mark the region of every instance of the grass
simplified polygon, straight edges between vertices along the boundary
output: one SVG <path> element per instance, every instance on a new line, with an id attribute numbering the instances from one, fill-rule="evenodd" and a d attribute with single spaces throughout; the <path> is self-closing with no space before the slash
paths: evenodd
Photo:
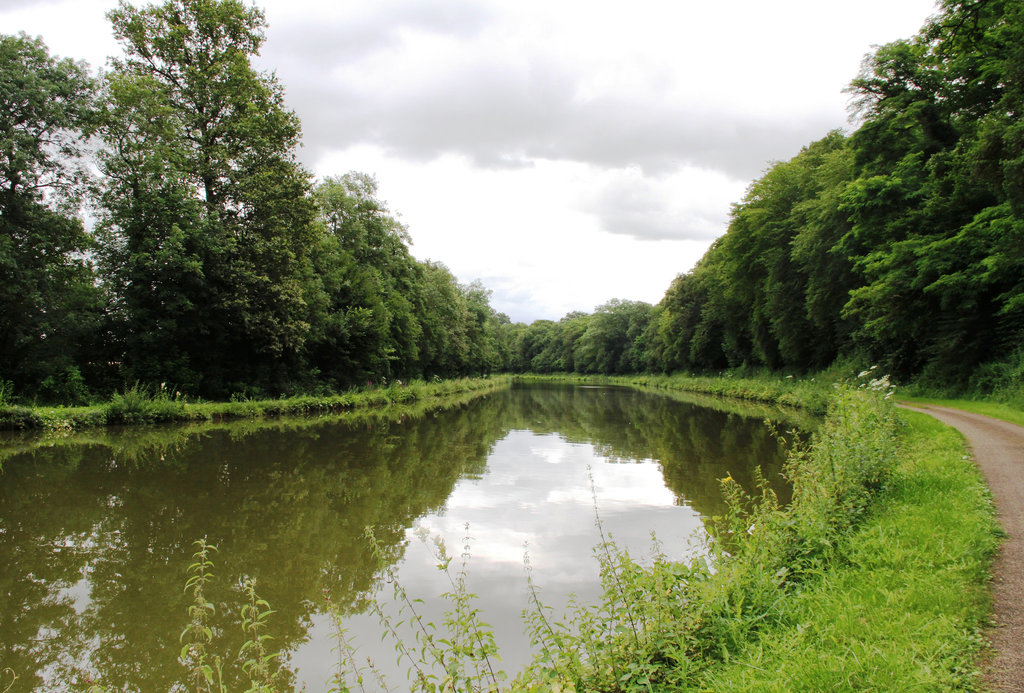
<path id="1" fill-rule="evenodd" d="M 266 400 L 241 399 L 227 402 L 192 402 L 178 394 L 160 388 L 153 390 L 137 384 L 115 394 L 108 403 L 83 407 L 43 407 L 33 408 L 0 404 L 0 430 L 33 430 L 68 431 L 108 425 L 216 421 L 235 419 L 279 417 L 293 415 L 318 415 L 425 401 L 468 392 L 484 392 L 508 386 L 509 378 L 500 376 L 492 378 L 472 378 L 447 380 L 436 382 L 412 381 L 408 383 L 394 383 L 385 387 L 359 389 L 332 395 L 303 396 Z"/>
<path id="2" fill-rule="evenodd" d="M 980 684 L 975 663 L 984 646 L 980 631 L 990 611 L 987 581 L 990 561 L 999 541 L 990 496 L 958 433 L 925 415 L 910 412 L 900 415 L 907 425 L 901 435 L 900 460 L 888 485 L 878 494 L 864 522 L 840 540 L 833 560 L 786 603 L 776 626 L 757 635 L 736 658 L 705 673 L 698 689 L 719 691 L 866 690 L 932 691 L 939 690 L 977 690 Z"/>
<path id="3" fill-rule="evenodd" d="M 913 396 L 901 396 L 900 401 L 911 405 L 918 404 L 948 407 L 983 415 L 1009 422 L 1024 427 L 1024 411 L 1012 405 L 1000 402 L 979 400 L 955 399 L 949 399 Z"/>

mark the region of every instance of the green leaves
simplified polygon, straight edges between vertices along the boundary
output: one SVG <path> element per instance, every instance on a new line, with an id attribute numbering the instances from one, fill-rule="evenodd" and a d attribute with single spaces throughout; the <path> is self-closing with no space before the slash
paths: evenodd
<path id="1" fill-rule="evenodd" d="M 73 194 L 75 183 L 81 182 L 80 174 L 71 165 L 80 152 L 81 133 L 89 127 L 95 95 L 95 85 L 83 64 L 51 57 L 41 39 L 29 37 L 23 33 L 16 36 L 0 36 L 0 170 L 0 189 L 9 194 L 26 194 L 35 198 L 46 188 Z"/>
<path id="2" fill-rule="evenodd" d="M 95 248 L 83 225 L 74 215 L 84 189 L 85 175 L 79 157 L 80 143 L 91 126 L 95 86 L 82 65 L 52 57 L 40 40 L 22 36 L 0 36 L 0 326 L 0 369 L 25 395 L 42 395 L 48 399 L 81 405 L 90 397 L 79 368 L 97 355 L 90 350 L 93 335 L 99 330 L 100 298 L 89 259 Z"/>
<path id="3" fill-rule="evenodd" d="M 107 146 L 102 159 L 108 183 L 103 194 L 103 271 L 118 306 L 116 330 L 124 335 L 126 376 L 152 382 L 170 380 L 192 391 L 224 396 L 237 380 L 268 385 L 276 378 L 295 376 L 310 329 L 306 307 L 309 254 L 318 237 L 308 175 L 293 159 L 301 128 L 295 115 L 284 108 L 282 90 L 273 77 L 255 71 L 249 62 L 264 40 L 263 13 L 233 0 L 169 0 L 161 5 L 138 9 L 124 2 L 108 15 L 127 53 L 106 79 L 106 102 L 101 131 Z"/>

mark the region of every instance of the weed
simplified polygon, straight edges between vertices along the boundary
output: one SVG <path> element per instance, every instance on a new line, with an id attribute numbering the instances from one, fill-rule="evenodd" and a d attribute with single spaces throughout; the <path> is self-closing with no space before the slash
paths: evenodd
<path id="1" fill-rule="evenodd" d="M 371 601 L 371 607 L 385 632 L 391 639 L 400 661 L 404 661 L 409 668 L 410 683 L 418 690 L 427 692 L 452 691 L 475 693 L 497 692 L 507 675 L 497 667 L 498 651 L 491 626 L 480 619 L 480 611 L 474 604 L 476 595 L 468 591 L 466 580 L 470 556 L 470 539 L 467 527 L 459 569 L 453 573 L 451 556 L 442 540 L 421 534 L 420 539 L 430 545 L 438 570 L 447 576 L 451 589 L 440 596 L 448 603 L 440 626 L 425 619 L 420 612 L 421 600 L 410 596 L 395 574 L 391 564 L 383 554 L 372 528 L 366 528 L 365 536 L 377 559 L 384 581 L 392 585 L 393 602 L 398 610 L 397 618 L 388 614 L 375 599 Z M 361 688 L 365 679 L 361 667 L 355 666 L 355 657 L 344 638 L 338 617 L 335 613 L 340 652 L 343 663 L 352 668 L 351 677 Z M 371 663 L 370 668 L 382 688 L 388 688 L 384 678 Z M 343 676 L 336 678 L 335 690 L 350 691 Z M 402 629 L 411 631 L 414 643 L 409 643 Z"/>
<path id="2" fill-rule="evenodd" d="M 242 609 L 242 628 L 248 637 L 241 647 L 240 654 L 243 659 L 241 667 L 249 678 L 250 686 L 246 693 L 269 693 L 273 691 L 274 673 L 272 669 L 272 662 L 279 657 L 279 653 L 268 651 L 266 645 L 271 636 L 264 632 L 270 615 L 274 613 L 267 601 L 259 597 L 256 592 L 256 579 L 247 577 L 243 582 L 243 591 L 246 597 L 246 602 Z"/>
<path id="3" fill-rule="evenodd" d="M 170 392 L 163 382 L 153 394 L 144 386 L 137 383 L 119 393 L 115 393 L 105 408 L 107 423 L 124 423 L 131 424 L 165 422 L 185 419 L 185 399 L 177 392 Z"/>
<path id="4" fill-rule="evenodd" d="M 188 670 L 194 691 L 208 693 L 214 691 L 224 693 L 222 659 L 218 656 L 208 654 L 208 648 L 213 642 L 213 631 L 208 622 L 215 607 L 205 596 L 206 588 L 213 576 L 212 569 L 213 565 L 210 555 L 218 550 L 204 538 L 194 542 L 196 550 L 193 556 L 193 563 L 189 564 L 185 590 L 192 592 L 192 602 L 188 608 L 189 622 L 179 638 L 184 644 L 180 652 L 179 659 Z"/>
<path id="5" fill-rule="evenodd" d="M 241 608 L 242 629 L 247 638 L 240 648 L 237 662 L 227 662 L 224 657 L 211 651 L 215 643 L 215 633 L 209 622 L 215 607 L 206 597 L 206 591 L 213 578 L 213 555 L 218 549 L 204 538 L 194 542 L 193 562 L 188 567 L 188 575 L 184 590 L 191 593 L 192 601 L 187 610 L 189 622 L 179 637 L 182 644 L 178 659 L 188 672 L 189 687 L 197 693 L 227 693 L 228 689 L 224 681 L 226 669 L 239 668 L 249 680 L 245 693 L 271 693 L 280 687 L 276 685 L 279 672 L 275 662 L 281 654 L 268 651 L 267 646 L 270 636 L 265 633 L 268 618 L 274 613 L 269 604 L 257 594 L 255 578 L 244 578 L 241 587 L 245 600 Z"/>

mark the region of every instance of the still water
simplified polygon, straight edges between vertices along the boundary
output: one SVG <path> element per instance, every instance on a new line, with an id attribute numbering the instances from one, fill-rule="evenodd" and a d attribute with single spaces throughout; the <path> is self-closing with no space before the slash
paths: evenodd
<path id="1" fill-rule="evenodd" d="M 459 567 L 465 544 L 469 547 L 468 587 L 495 633 L 510 678 L 530 658 L 520 613 L 528 604 L 523 553 L 527 553 L 544 602 L 561 610 L 572 593 L 587 601 L 600 591 L 594 547 L 600 539 L 597 515 L 605 532 L 637 558 L 651 553 L 653 531 L 664 554 L 685 559 L 700 555 L 703 518 L 723 512 L 718 480 L 728 474 L 749 487 L 757 466 L 785 500 L 787 491 L 780 475 L 784 454 L 759 410 L 722 411 L 666 396 L 617 387 L 517 386 L 437 411 L 92 432 L 67 438 L 0 438 L 0 641 L 0 691 L 17 675 L 11 691 L 67 690 L 94 680 L 113 690 L 164 691 L 176 689 L 185 672 L 177 660 L 189 599 L 183 588 L 194 540 L 203 537 L 218 547 L 207 597 L 215 604 L 213 652 L 232 660 L 245 639 L 240 628 L 240 580 L 250 575 L 275 612 L 268 623 L 273 647 L 284 653 L 291 685 L 325 691 L 338 668 L 334 623 L 326 602 L 341 610 L 348 640 L 396 681 L 403 681 L 392 644 L 380 642 L 381 626 L 367 608 L 375 593 L 386 604 L 392 588 L 381 584 L 381 561 L 392 567 L 427 619 L 440 622 L 445 604 L 435 596 L 451 589 L 432 554 L 433 541 L 444 541 Z M 372 526 L 383 555 L 376 559 L 363 534 Z"/>

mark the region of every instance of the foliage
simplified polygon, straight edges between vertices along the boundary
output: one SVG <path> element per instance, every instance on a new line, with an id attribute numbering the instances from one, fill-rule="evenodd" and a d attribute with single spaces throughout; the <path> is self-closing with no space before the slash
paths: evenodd
<path id="1" fill-rule="evenodd" d="M 799 370 L 819 369 L 839 358 L 879 363 L 901 381 L 920 375 L 933 382 L 963 387 L 982 363 L 999 363 L 1024 335 L 1020 299 L 1024 282 L 1018 123 L 1005 114 L 1019 112 L 1024 96 L 1018 86 L 1024 63 L 1019 40 L 1024 33 L 1024 12 L 1018 2 L 949 2 L 915 37 L 878 48 L 851 86 L 862 121 L 850 136 L 835 132 L 806 147 L 792 160 L 776 163 L 750 187 L 744 200 L 733 209 L 730 227 L 691 272 L 676 279 L 662 300 L 650 343 L 654 370 L 710 369 L 747 364 Z"/>
<path id="2" fill-rule="evenodd" d="M 297 118 L 284 107 L 283 92 L 273 76 L 255 72 L 250 61 L 263 43 L 265 24 L 262 12 L 233 1 L 168 0 L 165 4 L 139 9 L 123 2 L 108 15 L 127 54 L 106 77 L 101 131 L 106 147 L 101 157 L 106 182 L 101 197 L 102 274 L 114 297 L 115 330 L 123 341 L 125 375 L 148 382 L 172 380 L 193 393 L 222 394 L 237 380 L 271 385 L 297 365 L 297 356 L 308 335 L 302 282 L 310 249 L 317 237 L 307 175 L 293 158 L 301 134 Z"/>
<path id="3" fill-rule="evenodd" d="M 136 382 L 152 389 L 164 381 L 189 396 L 264 398 L 286 394 L 335 392 L 364 384 L 494 373 L 715 373 L 724 369 L 761 368 L 808 374 L 837 363 L 878 363 L 898 381 L 978 392 L 1018 390 L 1011 353 L 1024 335 L 1024 186 L 1019 112 L 1024 94 L 1024 11 L 1015 0 L 948 1 L 917 35 L 876 49 L 850 86 L 859 119 L 852 133 L 832 132 L 764 172 L 733 209 L 728 230 L 690 271 L 676 277 L 657 306 L 619 299 L 553 320 L 514 325 L 490 305 L 491 292 L 478 282 L 460 283 L 444 265 L 413 259 L 406 228 L 381 198 L 374 178 L 355 172 L 314 183 L 294 158 L 302 132 L 275 77 L 251 65 L 268 31 L 262 11 L 233 0 L 169 0 L 144 8 L 122 3 L 108 15 L 125 54 L 97 84 L 80 65 L 51 58 L 39 40 L 2 37 L 0 73 L 33 79 L 4 78 L 2 98 L 18 115 L 1 160 L 0 309 L 0 370 L 24 400 L 84 404 Z M 84 186 L 79 141 L 95 132 L 103 142 L 92 192 L 101 214 L 95 235 L 87 234 L 74 209 Z"/>
<path id="4" fill-rule="evenodd" d="M 87 255 L 95 247 L 76 215 L 83 179 L 79 157 L 83 132 L 90 127 L 95 87 L 83 65 L 51 56 L 41 41 L 24 36 L 0 36 L 0 326 L 0 372 L 24 394 L 81 402 L 89 396 L 83 386 L 62 387 L 56 383 L 66 374 L 76 373 L 92 355 L 88 348 L 97 331 L 100 302 Z"/>
<path id="5" fill-rule="evenodd" d="M 145 387 L 137 383 L 121 393 L 115 393 L 110 401 L 104 408 L 106 422 L 134 424 L 185 420 L 187 417 L 184 400 L 179 393 L 169 393 L 163 385 L 153 394 Z"/>
<path id="6" fill-rule="evenodd" d="M 442 264 L 417 262 L 409 253 L 407 231 L 377 196 L 377 182 L 366 174 L 350 173 L 342 177 L 325 179 L 313 190 L 325 234 L 313 253 L 312 333 L 307 348 L 309 361 L 319 378 L 337 389 L 373 380 L 491 373 L 501 369 L 506 359 L 501 352 L 499 332 L 508 321 L 489 306 L 490 292 L 477 282 L 462 286 Z"/>

